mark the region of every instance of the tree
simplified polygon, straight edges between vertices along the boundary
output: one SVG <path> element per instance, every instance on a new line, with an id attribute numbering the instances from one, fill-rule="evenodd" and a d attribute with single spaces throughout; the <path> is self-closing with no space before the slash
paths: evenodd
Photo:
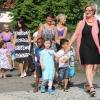
<path id="1" fill-rule="evenodd" d="M 53 13 L 55 16 L 59 14 L 59 13 L 63 13 L 67 15 L 68 17 L 68 23 L 71 24 L 76 24 L 78 20 L 80 20 L 83 16 L 84 7 L 87 3 L 89 1 L 93 1 L 91 0 L 16 0 L 14 8 L 12 10 L 12 14 L 13 18 L 12 25 L 15 26 L 16 22 L 16 21 L 21 15 L 25 17 L 26 21 L 26 26 L 31 30 L 35 30 L 39 23 L 44 22 L 45 18 L 45 16 L 48 11 Z"/>
<path id="2" fill-rule="evenodd" d="M 97 13 L 100 14 L 100 1 L 98 0 L 96 0 L 97 8 Z"/>

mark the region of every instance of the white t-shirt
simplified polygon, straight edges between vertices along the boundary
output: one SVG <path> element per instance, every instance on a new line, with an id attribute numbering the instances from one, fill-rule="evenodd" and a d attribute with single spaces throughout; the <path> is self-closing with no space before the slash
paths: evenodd
<path id="1" fill-rule="evenodd" d="M 69 52 L 65 54 L 64 49 L 63 51 L 62 49 L 58 51 L 57 54 L 59 58 L 60 56 L 59 61 L 59 68 L 68 67 L 69 65 L 69 61 L 68 61 L 71 56 L 70 54 L 70 50 Z"/>

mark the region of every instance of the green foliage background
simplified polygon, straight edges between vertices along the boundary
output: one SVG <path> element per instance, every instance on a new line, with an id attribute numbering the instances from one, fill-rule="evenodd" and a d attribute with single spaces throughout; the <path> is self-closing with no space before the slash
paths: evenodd
<path id="1" fill-rule="evenodd" d="M 68 16 L 68 20 L 67 21 L 68 25 L 72 25 L 72 26 L 68 28 L 71 28 L 70 32 L 75 28 L 71 27 L 76 24 L 80 19 L 82 19 L 83 14 L 85 5 L 88 3 L 86 2 L 92 1 L 94 0 L 16 0 L 14 8 L 12 10 L 12 16 L 14 16 L 13 19 L 12 23 L 11 23 L 13 27 L 15 27 L 17 19 L 20 17 L 18 16 L 24 16 L 26 21 L 26 25 L 29 29 L 33 31 L 37 29 L 38 24 L 42 22 L 43 23 L 45 19 L 45 16 L 48 11 L 53 13 L 55 16 L 59 14 L 59 13 L 63 13 L 67 15 Z"/>

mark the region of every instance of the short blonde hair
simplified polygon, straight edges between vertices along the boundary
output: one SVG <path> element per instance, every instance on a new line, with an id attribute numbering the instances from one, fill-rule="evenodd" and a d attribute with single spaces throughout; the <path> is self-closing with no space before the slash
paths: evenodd
<path id="1" fill-rule="evenodd" d="M 92 2 L 90 2 L 86 5 L 85 10 L 87 7 L 91 7 L 95 15 L 96 11 L 96 5 Z"/>
<path id="2" fill-rule="evenodd" d="M 66 22 L 67 16 L 63 14 L 59 14 L 56 18 L 58 24 L 60 21 L 60 23 L 65 24 Z"/>

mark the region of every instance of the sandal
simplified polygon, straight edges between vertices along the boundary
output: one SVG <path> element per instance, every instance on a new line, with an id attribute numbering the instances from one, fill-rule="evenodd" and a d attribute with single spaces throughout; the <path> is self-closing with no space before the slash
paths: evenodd
<path id="1" fill-rule="evenodd" d="M 87 83 L 86 85 L 85 83 L 84 88 L 86 92 L 90 92 L 90 87 Z"/>
<path id="2" fill-rule="evenodd" d="M 95 97 L 96 93 L 94 87 L 90 87 L 90 95 L 91 97 Z"/>
<path id="3" fill-rule="evenodd" d="M 68 92 L 68 89 L 64 88 L 64 92 Z"/>

